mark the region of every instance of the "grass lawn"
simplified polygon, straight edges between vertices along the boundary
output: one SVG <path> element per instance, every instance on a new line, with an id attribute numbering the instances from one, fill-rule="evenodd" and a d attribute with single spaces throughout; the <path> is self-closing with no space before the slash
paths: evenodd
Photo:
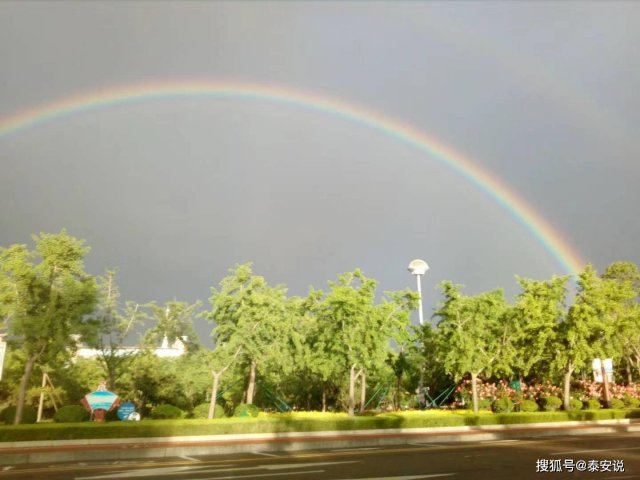
<path id="1" fill-rule="evenodd" d="M 448 411 L 440 410 L 412 411 L 350 417 L 341 413 L 299 412 L 285 414 L 261 413 L 258 417 L 224 418 L 211 420 L 193 419 L 167 420 L 143 420 L 139 422 L 117 421 L 102 423 L 46 423 L 31 425 L 0 425 L 0 442 L 83 439 L 122 438 L 140 438 L 182 436 L 285 432 L 340 431 L 374 429 L 417 428 L 537 423 L 546 422 L 602 420 L 609 419 L 640 418 L 640 409 L 628 410 L 608 410 L 596 410 L 495 414 L 487 411 L 474 415 L 471 411 L 459 410 Z"/>

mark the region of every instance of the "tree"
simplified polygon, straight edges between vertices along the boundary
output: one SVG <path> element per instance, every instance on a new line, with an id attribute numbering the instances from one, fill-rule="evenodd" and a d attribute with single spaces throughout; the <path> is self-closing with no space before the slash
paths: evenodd
<path id="1" fill-rule="evenodd" d="M 0 251 L 0 288 L 2 299 L 3 317 L 8 319 L 10 334 L 16 339 L 26 356 L 23 375 L 20 382 L 15 423 L 21 423 L 27 387 L 33 367 L 39 362 L 45 362 L 53 355 L 75 349 L 78 339 L 87 338 L 97 333 L 97 323 L 89 321 L 88 316 L 94 309 L 96 298 L 96 284 L 94 279 L 84 272 L 83 260 L 89 249 L 83 245 L 84 241 L 76 239 L 63 230 L 57 234 L 42 234 L 33 237 L 36 251 L 30 252 L 25 245 L 14 245 Z"/>
<path id="2" fill-rule="evenodd" d="M 410 311 L 416 308 L 418 299 L 416 294 L 410 291 L 394 292 L 386 292 L 381 304 L 375 306 L 376 281 L 365 276 L 359 268 L 354 271 L 339 275 L 337 282 L 329 282 L 330 291 L 317 307 L 317 316 L 319 321 L 320 335 L 318 342 L 324 347 L 323 351 L 332 357 L 331 365 L 349 371 L 348 396 L 347 412 L 351 417 L 355 412 L 355 387 L 357 379 L 361 380 L 361 398 L 365 397 L 366 371 L 377 365 L 383 365 L 386 359 L 391 339 L 401 342 L 406 339 Z M 365 407 L 361 399 L 361 410 Z"/>
<path id="3" fill-rule="evenodd" d="M 166 338 L 169 344 L 172 345 L 178 340 L 182 342 L 188 350 L 192 350 L 199 345 L 199 340 L 194 328 L 194 320 L 198 314 L 197 311 L 201 304 L 199 301 L 190 304 L 186 302 L 173 300 L 175 301 L 166 302 L 164 306 L 159 306 L 152 302 L 146 305 L 151 311 L 152 319 L 155 324 L 144 334 L 143 344 L 146 346 L 156 346 Z"/>
<path id="4" fill-rule="evenodd" d="M 446 371 L 458 381 L 466 374 L 471 374 L 474 413 L 478 412 L 477 378 L 482 373 L 489 375 L 495 372 L 509 373 L 511 361 L 505 354 L 509 349 L 513 328 L 508 320 L 509 307 L 506 301 L 502 290 L 497 290 L 470 297 L 465 296 L 460 293 L 461 286 L 455 285 L 449 282 L 444 282 L 440 285 L 446 298 L 435 315 L 440 318 L 437 328 L 439 351 L 439 359 L 443 364 Z"/>
<path id="5" fill-rule="evenodd" d="M 633 368 L 640 374 L 640 306 L 637 301 L 640 296 L 640 273 L 637 266 L 631 262 L 613 262 L 605 271 L 602 276 L 603 279 L 614 283 L 622 290 L 624 298 L 620 307 L 620 315 L 615 335 L 618 342 L 617 350 L 626 363 L 627 379 L 628 384 L 633 381 Z"/>
<path id="6" fill-rule="evenodd" d="M 592 359 L 599 357 L 619 357 L 618 350 L 619 343 L 616 334 L 619 330 L 625 302 L 633 295 L 628 289 L 628 284 L 600 278 L 593 266 L 588 265 L 578 278 L 578 293 L 564 321 L 558 324 L 556 336 L 557 340 L 553 365 L 556 371 L 562 371 L 564 378 L 563 396 L 565 409 L 569 409 L 570 399 L 570 386 L 573 373 L 588 368 Z"/>
<path id="7" fill-rule="evenodd" d="M 536 281 L 518 277 L 517 280 L 522 290 L 513 309 L 515 331 L 514 342 L 514 349 L 518 353 L 514 355 L 514 367 L 523 375 L 529 375 L 530 371 L 545 369 L 547 373 L 555 353 L 553 348 L 558 324 L 562 322 L 566 313 L 566 284 L 569 277 L 554 277 L 550 280 L 544 281 Z"/>
<path id="8" fill-rule="evenodd" d="M 248 404 L 253 403 L 257 370 L 260 364 L 265 365 L 279 357 L 286 345 L 291 326 L 286 307 L 286 287 L 279 285 L 272 288 L 262 276 L 253 275 L 251 263 L 244 263 L 229 270 L 230 274 L 221 281 L 219 290 L 212 288 L 212 295 L 209 299 L 213 309 L 204 316 L 217 324 L 212 331 L 215 345 L 224 345 L 232 355 L 240 348 L 239 357 L 249 368 L 245 399 Z"/>
<path id="9" fill-rule="evenodd" d="M 97 310 L 94 315 L 100 326 L 100 331 L 95 346 L 100 350 L 100 354 L 97 358 L 106 373 L 108 384 L 112 389 L 116 389 L 116 382 L 122 373 L 126 364 L 130 362 L 131 353 L 123 354 L 121 348 L 127 336 L 133 328 L 143 323 L 148 317 L 143 308 L 137 303 L 130 301 L 126 301 L 123 308 L 120 304 L 119 299 L 120 295 L 118 286 L 115 280 L 117 270 L 107 270 L 105 276 L 98 279 L 98 285 L 99 297 Z"/>

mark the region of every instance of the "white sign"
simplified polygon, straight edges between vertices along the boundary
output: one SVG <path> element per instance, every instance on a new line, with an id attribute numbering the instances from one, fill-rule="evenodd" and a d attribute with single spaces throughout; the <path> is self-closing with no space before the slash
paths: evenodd
<path id="1" fill-rule="evenodd" d="M 608 382 L 613 382 L 613 366 L 612 359 L 610 358 L 602 360 L 597 358 L 592 361 L 592 367 L 594 378 L 595 383 L 602 383 L 603 381 L 602 368 L 604 367 Z"/>
<path id="2" fill-rule="evenodd" d="M 2 378 L 2 376 L 4 359 L 7 347 L 7 343 L 0 337 L 0 381 Z"/>

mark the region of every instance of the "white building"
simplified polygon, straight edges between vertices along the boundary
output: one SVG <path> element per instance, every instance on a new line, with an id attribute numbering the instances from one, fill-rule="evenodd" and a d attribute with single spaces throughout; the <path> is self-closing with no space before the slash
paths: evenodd
<path id="1" fill-rule="evenodd" d="M 170 347 L 167 337 L 165 336 L 160 347 L 156 348 L 154 352 L 158 357 L 167 358 L 173 358 L 181 356 L 186 353 L 186 345 L 187 337 L 183 337 L 182 339 L 176 339 Z M 101 355 L 103 351 L 84 346 L 80 346 L 76 353 L 76 358 L 95 358 Z M 141 349 L 138 347 L 120 347 L 116 349 L 116 355 L 125 355 L 138 353 Z"/>

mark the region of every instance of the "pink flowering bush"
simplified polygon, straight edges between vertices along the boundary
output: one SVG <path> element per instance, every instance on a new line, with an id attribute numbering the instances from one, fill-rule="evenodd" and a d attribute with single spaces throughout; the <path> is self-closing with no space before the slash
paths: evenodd
<path id="1" fill-rule="evenodd" d="M 497 382 L 487 382 L 477 379 L 479 406 L 483 408 L 493 404 L 496 400 L 507 399 L 518 405 L 524 400 L 534 401 L 540 405 L 545 404 L 544 400 L 550 397 L 563 398 L 562 388 L 548 382 L 532 385 L 520 384 L 521 390 L 517 391 L 509 385 L 509 381 L 501 380 Z M 634 383 L 627 385 L 621 385 L 610 383 L 609 386 L 612 399 L 619 399 L 628 407 L 636 408 L 640 407 L 640 383 Z M 586 402 L 591 399 L 600 401 L 603 395 L 602 390 L 602 384 L 591 381 L 578 381 L 571 388 L 571 399 Z M 472 404 L 471 379 L 466 379 L 459 384 L 456 390 L 456 399 L 452 408 L 469 408 Z"/>

